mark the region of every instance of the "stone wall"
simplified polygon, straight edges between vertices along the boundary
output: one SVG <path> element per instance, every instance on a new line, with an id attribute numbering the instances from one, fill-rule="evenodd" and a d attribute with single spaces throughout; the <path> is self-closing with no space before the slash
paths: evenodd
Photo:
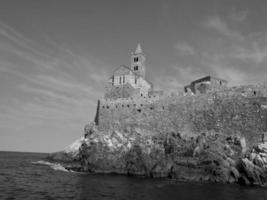
<path id="1" fill-rule="evenodd" d="M 101 100 L 98 113 L 99 127 L 101 130 L 110 129 L 117 129 L 123 131 L 139 128 L 153 132 L 157 132 L 166 133 L 173 132 L 194 137 L 197 134 L 204 132 L 212 132 L 217 133 L 242 135 L 246 137 L 249 141 L 254 142 L 261 137 L 257 135 L 262 133 L 262 121 L 260 115 L 261 96 L 267 96 L 267 92 L 266 87 L 256 86 L 244 86 L 240 87 L 226 88 L 222 90 L 199 95 L 185 96 L 172 95 L 172 96 L 133 98 L 118 99 L 117 101 L 109 100 Z"/>
<path id="2" fill-rule="evenodd" d="M 133 75 L 131 71 L 130 74 L 121 76 L 113 76 L 109 79 L 108 83 L 105 88 L 106 89 L 105 94 L 105 98 L 114 99 L 123 98 L 127 98 L 141 96 L 148 96 L 150 91 L 152 90 L 152 85 L 148 82 L 142 77 L 141 76 Z"/>
<path id="3" fill-rule="evenodd" d="M 111 99 L 115 100 L 121 98 L 128 98 L 138 96 L 140 95 L 140 89 L 136 88 L 134 88 L 128 83 L 126 84 L 125 84 L 117 86 L 113 86 L 111 85 L 106 87 L 106 91 L 105 96 L 106 99 Z"/>

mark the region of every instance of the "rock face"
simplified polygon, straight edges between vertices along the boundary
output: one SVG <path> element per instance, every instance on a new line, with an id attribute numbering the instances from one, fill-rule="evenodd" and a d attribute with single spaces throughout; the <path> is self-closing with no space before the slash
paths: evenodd
<path id="1" fill-rule="evenodd" d="M 263 143 L 265 144 L 260 144 L 257 146 L 253 147 L 251 151 L 247 153 L 247 155 L 243 158 L 242 159 L 240 165 L 240 181 L 243 183 L 248 184 L 261 185 L 265 185 L 266 187 L 267 181 L 267 143 Z"/>
<path id="2" fill-rule="evenodd" d="M 77 148 L 77 141 L 74 150 L 69 153 L 65 151 L 59 152 L 51 155 L 50 159 L 63 161 L 66 168 L 78 171 L 96 173 L 112 173 L 132 175 L 147 176 L 155 178 L 160 177 L 165 177 L 179 180 L 205 182 L 232 183 L 239 183 L 263 185 L 267 180 L 267 146 L 260 145 L 246 152 L 246 143 L 244 138 L 239 136 L 231 136 L 215 133 L 204 133 L 191 137 L 175 132 L 171 132 L 167 134 L 155 133 L 148 130 L 137 128 L 123 132 L 114 129 L 106 132 L 101 132 L 95 124 L 91 123 L 85 127 L 85 136 L 80 141 L 80 149 Z"/>

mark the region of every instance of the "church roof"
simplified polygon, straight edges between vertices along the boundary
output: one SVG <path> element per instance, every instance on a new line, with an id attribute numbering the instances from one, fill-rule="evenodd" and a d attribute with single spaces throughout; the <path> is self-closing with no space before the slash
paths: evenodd
<path id="1" fill-rule="evenodd" d="M 116 68 L 113 72 L 113 75 L 120 74 L 121 75 L 125 75 L 130 73 L 130 71 L 132 71 L 129 67 L 124 65 L 120 65 L 120 66 Z"/>
<path id="2" fill-rule="evenodd" d="M 136 48 L 135 53 L 135 54 L 139 54 L 143 53 L 140 43 L 139 42 Z"/>

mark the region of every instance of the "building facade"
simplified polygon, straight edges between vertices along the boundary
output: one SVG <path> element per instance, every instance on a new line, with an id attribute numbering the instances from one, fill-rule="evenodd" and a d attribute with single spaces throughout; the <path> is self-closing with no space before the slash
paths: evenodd
<path id="1" fill-rule="evenodd" d="M 184 92 L 187 94 L 191 93 L 192 94 L 204 94 L 208 92 L 209 91 L 213 90 L 217 90 L 223 88 L 227 86 L 227 81 L 222 79 L 216 78 L 211 76 L 207 76 L 202 78 L 201 78 L 194 81 L 184 87 Z"/>
<path id="2" fill-rule="evenodd" d="M 106 88 L 105 99 L 113 99 L 137 97 L 142 96 L 140 97 L 145 97 L 153 90 L 153 86 L 150 82 L 146 80 L 146 67 L 145 62 L 146 58 L 139 43 L 135 51 L 131 53 L 131 65 L 130 67 L 123 65 L 120 66 L 114 70 L 112 75 L 109 79 Z"/>

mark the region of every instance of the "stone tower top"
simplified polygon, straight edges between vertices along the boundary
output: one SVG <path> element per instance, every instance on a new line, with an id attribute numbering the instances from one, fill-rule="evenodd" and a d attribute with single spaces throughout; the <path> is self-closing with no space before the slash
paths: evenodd
<path id="1" fill-rule="evenodd" d="M 145 78 L 146 69 L 145 62 L 146 59 L 144 54 L 143 53 L 140 43 L 139 42 L 134 53 L 132 51 L 131 60 L 131 70 L 137 74 L 138 75 L 143 76 L 141 77 Z"/>
<path id="2" fill-rule="evenodd" d="M 142 54 L 143 53 L 142 50 L 140 43 L 139 42 L 136 48 L 135 54 Z"/>

